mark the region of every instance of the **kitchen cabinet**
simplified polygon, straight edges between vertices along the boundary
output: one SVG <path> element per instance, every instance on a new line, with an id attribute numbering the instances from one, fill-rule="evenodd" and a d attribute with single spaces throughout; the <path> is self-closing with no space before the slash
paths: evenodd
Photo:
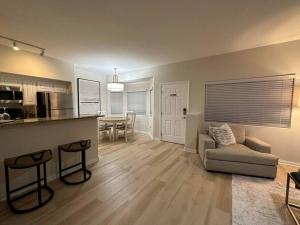
<path id="1" fill-rule="evenodd" d="M 69 90 L 67 88 L 67 84 L 65 82 L 55 81 L 37 81 L 37 91 L 46 92 L 61 92 L 65 93 Z"/>
<path id="2" fill-rule="evenodd" d="M 32 80 L 24 80 L 23 83 L 23 105 L 36 105 L 36 95 L 37 89 L 36 82 Z"/>
<path id="3" fill-rule="evenodd" d="M 3 85 L 4 85 L 4 77 L 3 79 L 1 72 L 0 75 L 0 86 Z"/>
<path id="4" fill-rule="evenodd" d="M 37 91 L 46 92 L 51 92 L 53 89 L 53 83 L 49 81 L 37 81 Z"/>
<path id="5" fill-rule="evenodd" d="M 20 87 L 22 86 L 22 84 L 21 80 L 14 76 L 9 77 L 7 76 L 3 76 L 1 80 L 1 85 L 7 86 L 11 86 Z"/>
<path id="6" fill-rule="evenodd" d="M 67 86 L 65 82 L 53 82 L 52 92 L 58 92 L 67 93 L 68 89 L 67 91 Z"/>
<path id="7" fill-rule="evenodd" d="M 36 92 L 55 92 L 66 93 L 70 92 L 69 87 L 71 83 L 69 82 L 54 80 L 40 78 L 30 77 L 20 76 L 13 74 L 1 73 L 0 71 L 0 85 L 3 86 L 8 86 L 19 87 L 21 91 L 22 89 L 23 95 L 23 105 L 26 106 L 34 106 L 37 104 L 36 99 Z"/>

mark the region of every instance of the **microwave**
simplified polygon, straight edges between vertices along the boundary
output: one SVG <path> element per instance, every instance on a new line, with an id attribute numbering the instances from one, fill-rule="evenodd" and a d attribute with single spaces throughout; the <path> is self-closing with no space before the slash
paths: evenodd
<path id="1" fill-rule="evenodd" d="M 23 101 L 23 92 L 22 92 L 20 87 L 10 86 L 0 86 L 0 103 L 22 103 Z"/>

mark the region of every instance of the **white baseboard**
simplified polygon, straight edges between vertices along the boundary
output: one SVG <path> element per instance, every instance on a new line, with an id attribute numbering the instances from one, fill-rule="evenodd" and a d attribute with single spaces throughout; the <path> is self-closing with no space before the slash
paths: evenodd
<path id="1" fill-rule="evenodd" d="M 149 135 L 150 133 L 146 131 L 134 130 L 135 133 L 140 133 Z"/>
<path id="2" fill-rule="evenodd" d="M 296 162 L 289 161 L 285 160 L 281 160 L 280 158 L 279 163 L 279 164 L 288 165 L 299 167 L 300 167 L 300 163 Z"/>
<path id="3" fill-rule="evenodd" d="M 153 138 L 153 137 L 151 133 L 146 131 L 142 131 L 136 130 L 134 132 L 148 135 L 152 140 Z"/>
<path id="4" fill-rule="evenodd" d="M 190 148 L 185 146 L 184 149 L 184 151 L 191 153 L 197 154 L 197 149 Z"/>

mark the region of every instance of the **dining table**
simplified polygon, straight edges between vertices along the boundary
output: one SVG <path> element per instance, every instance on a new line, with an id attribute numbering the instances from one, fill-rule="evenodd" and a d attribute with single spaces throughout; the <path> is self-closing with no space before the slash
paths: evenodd
<path id="1" fill-rule="evenodd" d="M 99 117 L 98 120 L 103 123 L 110 124 L 112 125 L 113 131 L 113 140 L 116 140 L 117 132 L 117 124 L 127 123 L 126 122 L 130 119 L 126 117 L 114 117 L 108 116 L 110 117 Z"/>

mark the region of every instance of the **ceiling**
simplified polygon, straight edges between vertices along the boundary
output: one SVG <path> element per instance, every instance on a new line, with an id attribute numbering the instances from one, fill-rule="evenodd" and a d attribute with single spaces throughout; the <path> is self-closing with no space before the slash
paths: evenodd
<path id="1" fill-rule="evenodd" d="M 189 0 L 129 0 L 123 1 L 107 0 L 0 0 L 0 34 L 37 45 L 46 48 L 46 55 L 71 62 L 80 66 L 96 70 L 104 74 L 111 74 L 114 67 L 118 67 L 120 72 L 122 72 L 219 54 L 300 39 L 300 1 L 294 0 Z"/>

